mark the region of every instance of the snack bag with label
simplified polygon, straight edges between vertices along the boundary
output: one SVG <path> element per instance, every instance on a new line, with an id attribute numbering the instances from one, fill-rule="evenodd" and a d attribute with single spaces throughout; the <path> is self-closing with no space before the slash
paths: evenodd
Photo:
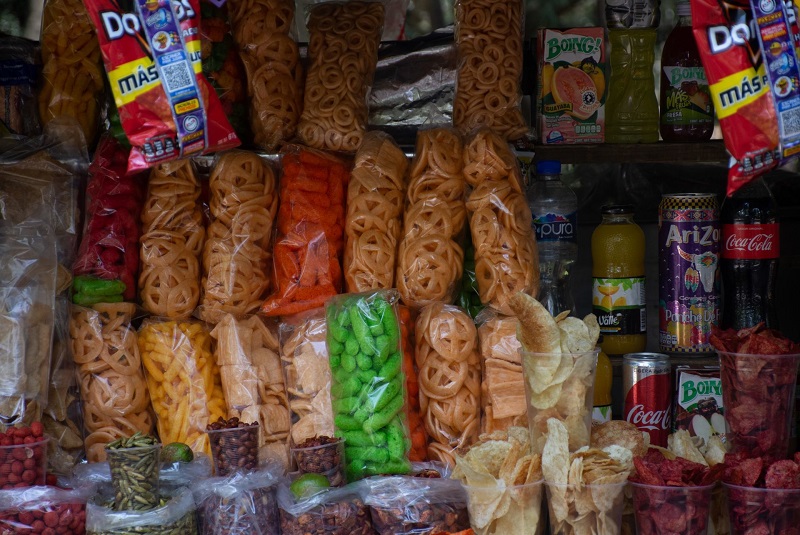
<path id="1" fill-rule="evenodd" d="M 226 118 L 216 92 L 202 72 L 200 25 L 200 0 L 84 0 L 96 29 L 109 82 L 123 128 L 132 146 L 128 167 L 129 171 L 138 170 L 178 158 L 224 150 L 239 145 L 239 140 Z"/>
<path id="2" fill-rule="evenodd" d="M 800 153 L 800 69 L 794 37 L 799 33 L 795 7 L 777 1 L 739 0 L 720 2 L 716 0 L 692 0 L 693 27 L 727 149 L 731 156 L 727 192 L 729 196 L 753 178 L 766 173 Z"/>

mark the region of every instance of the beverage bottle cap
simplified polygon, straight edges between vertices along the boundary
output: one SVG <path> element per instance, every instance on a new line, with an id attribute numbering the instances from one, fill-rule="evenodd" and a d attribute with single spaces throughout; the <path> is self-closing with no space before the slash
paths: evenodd
<path id="1" fill-rule="evenodd" d="M 541 160 L 536 165 L 536 173 L 540 175 L 552 175 L 561 173 L 561 162 L 557 160 Z"/>
<path id="2" fill-rule="evenodd" d="M 660 20 L 660 0 L 605 0 L 606 26 L 610 29 L 635 29 L 658 28 Z"/>

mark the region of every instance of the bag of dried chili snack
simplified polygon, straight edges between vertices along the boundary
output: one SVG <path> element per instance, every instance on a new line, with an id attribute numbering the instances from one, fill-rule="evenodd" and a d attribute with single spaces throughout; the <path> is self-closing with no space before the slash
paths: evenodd
<path id="1" fill-rule="evenodd" d="M 223 150 L 237 146 L 240 142 L 224 113 L 216 92 L 202 72 L 200 26 L 200 0 L 85 0 L 86 7 L 95 26 L 103 56 L 105 67 L 123 128 L 132 146 L 128 164 L 128 171 L 140 170 L 169 160 Z"/>
<path id="2" fill-rule="evenodd" d="M 731 156 L 727 190 L 728 196 L 754 178 L 766 173 L 800 153 L 800 71 L 794 38 L 799 33 L 794 6 L 778 2 L 760 2 L 756 0 L 692 0 L 693 27 L 727 149 Z"/>
<path id="3" fill-rule="evenodd" d="M 139 221 L 143 200 L 143 177 L 139 174 L 125 174 L 129 151 L 125 149 L 112 137 L 104 136 L 99 143 L 92 162 L 86 190 L 86 223 L 73 272 L 76 277 L 73 288 L 73 301 L 86 307 L 99 302 L 110 302 L 117 300 L 133 301 L 136 296 L 136 283 L 139 265 L 139 241 L 141 230 Z M 124 284 L 124 288 L 113 288 L 112 280 Z M 121 292 L 122 299 L 117 298 Z"/>

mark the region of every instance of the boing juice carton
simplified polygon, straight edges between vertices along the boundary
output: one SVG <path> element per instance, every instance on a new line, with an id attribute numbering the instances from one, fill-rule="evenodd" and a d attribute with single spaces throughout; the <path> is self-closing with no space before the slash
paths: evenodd
<path id="1" fill-rule="evenodd" d="M 604 142 L 607 59 L 605 52 L 604 29 L 599 27 L 560 29 L 539 29 L 537 40 L 538 86 L 537 95 L 537 127 L 540 143 L 555 144 L 600 143 Z"/>

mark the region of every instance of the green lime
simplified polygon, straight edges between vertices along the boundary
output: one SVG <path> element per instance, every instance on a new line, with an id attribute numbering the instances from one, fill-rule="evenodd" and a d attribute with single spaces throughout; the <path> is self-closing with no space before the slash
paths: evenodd
<path id="1" fill-rule="evenodd" d="M 163 463 L 184 462 L 190 462 L 193 460 L 194 456 L 193 452 L 190 447 L 186 444 L 178 442 L 173 442 L 162 447 L 161 454 L 161 460 Z"/>
<path id="2" fill-rule="evenodd" d="M 290 486 L 291 491 L 297 499 L 303 499 L 318 493 L 330 487 L 330 484 L 326 476 L 320 474 L 310 473 L 306 473 L 297 478 Z"/>

